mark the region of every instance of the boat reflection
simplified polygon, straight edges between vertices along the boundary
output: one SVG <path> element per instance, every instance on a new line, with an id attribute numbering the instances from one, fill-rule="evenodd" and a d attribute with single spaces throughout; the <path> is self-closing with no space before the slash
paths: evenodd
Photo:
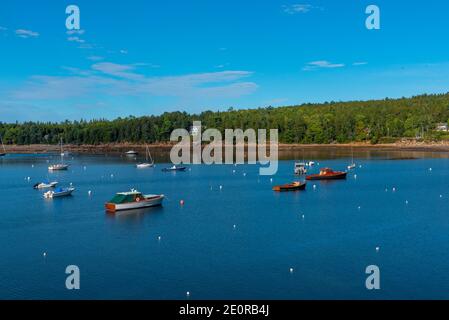
<path id="1" fill-rule="evenodd" d="M 142 222 L 146 217 L 150 216 L 154 217 L 155 215 L 159 215 L 163 213 L 163 209 L 162 205 L 157 207 L 152 207 L 122 211 L 120 211 L 113 213 L 106 213 L 107 218 L 114 221 L 130 223 L 135 223 Z"/>

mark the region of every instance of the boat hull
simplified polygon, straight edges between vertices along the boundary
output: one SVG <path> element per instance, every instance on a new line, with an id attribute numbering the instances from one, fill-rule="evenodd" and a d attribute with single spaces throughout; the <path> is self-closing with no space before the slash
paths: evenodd
<path id="1" fill-rule="evenodd" d="M 184 171 L 188 168 L 184 167 L 177 167 L 179 168 L 174 169 L 176 168 L 165 168 L 161 170 L 164 172 L 180 171 Z"/>
<path id="2" fill-rule="evenodd" d="M 71 196 L 71 195 L 75 189 L 76 188 L 70 188 L 64 191 L 60 192 L 58 192 L 50 191 L 44 194 L 44 198 L 46 198 L 50 199 L 62 197 Z"/>
<path id="3" fill-rule="evenodd" d="M 107 203 L 105 204 L 105 208 L 107 212 L 112 213 L 119 211 L 121 211 L 139 209 L 151 207 L 161 206 L 164 198 L 163 194 L 158 196 L 146 196 L 145 199 L 138 202 L 126 203 L 121 204 Z"/>
<path id="4" fill-rule="evenodd" d="M 64 171 L 68 170 L 69 166 L 70 165 L 54 165 L 47 168 L 51 171 Z"/>
<path id="5" fill-rule="evenodd" d="M 139 164 L 135 166 L 139 169 L 151 168 L 154 167 L 154 164 Z"/>
<path id="6" fill-rule="evenodd" d="M 341 180 L 346 179 L 347 175 L 347 172 L 343 172 L 339 173 L 335 173 L 323 175 L 318 174 L 316 175 L 311 175 L 306 177 L 306 180 L 312 181 L 317 180 Z"/>
<path id="7" fill-rule="evenodd" d="M 6 156 L 6 153 L 0 153 L 0 157 Z"/>
<path id="8" fill-rule="evenodd" d="M 294 184 L 290 184 L 278 186 L 273 187 L 273 191 L 279 192 L 283 192 L 296 191 L 305 190 L 306 186 L 306 183 L 292 183 Z"/>

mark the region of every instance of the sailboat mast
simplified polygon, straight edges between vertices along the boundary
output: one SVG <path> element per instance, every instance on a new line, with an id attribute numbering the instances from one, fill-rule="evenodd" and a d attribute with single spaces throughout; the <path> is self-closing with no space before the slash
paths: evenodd
<path id="1" fill-rule="evenodd" d="M 0 140 L 2 147 L 4 153 L 6 153 L 6 150 L 4 145 L 3 142 L 1 135 L 0 136 Z"/>

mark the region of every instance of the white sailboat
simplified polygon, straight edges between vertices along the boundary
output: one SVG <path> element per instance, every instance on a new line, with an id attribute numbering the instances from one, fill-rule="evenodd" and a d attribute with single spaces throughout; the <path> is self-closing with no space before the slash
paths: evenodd
<path id="1" fill-rule="evenodd" d="M 69 165 L 65 164 L 64 163 L 64 158 L 63 160 L 64 155 L 62 143 L 62 139 L 61 137 L 60 145 L 61 153 L 60 151 L 61 159 L 61 163 L 57 164 L 50 165 L 48 168 L 50 171 L 57 171 L 68 170 Z"/>
<path id="2" fill-rule="evenodd" d="M 356 168 L 356 165 L 354 161 L 354 156 L 353 147 L 351 147 L 352 156 L 352 160 L 351 164 L 347 167 L 349 169 L 347 170 L 352 170 Z"/>
<path id="3" fill-rule="evenodd" d="M 0 136 L 0 142 L 2 146 L 2 150 L 4 151 L 0 151 L 0 157 L 2 157 L 6 155 L 6 150 L 4 145 L 3 142 L 1 135 Z"/>
<path id="4" fill-rule="evenodd" d="M 136 165 L 137 168 L 141 169 L 154 167 L 154 161 L 149 150 L 148 146 L 146 146 L 146 162 L 142 163 Z M 150 163 L 149 161 L 150 159 Z"/>

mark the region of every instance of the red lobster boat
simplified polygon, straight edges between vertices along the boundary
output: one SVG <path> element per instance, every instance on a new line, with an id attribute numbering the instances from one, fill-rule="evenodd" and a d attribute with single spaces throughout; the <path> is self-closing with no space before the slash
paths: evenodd
<path id="1" fill-rule="evenodd" d="M 331 170 L 333 169 L 328 168 L 325 168 L 321 169 L 319 174 L 311 175 L 307 176 L 305 180 L 337 180 L 346 179 L 347 173 L 348 172 L 336 171 Z"/>
<path id="2" fill-rule="evenodd" d="M 306 184 L 304 181 L 303 183 L 299 182 L 293 182 L 293 183 L 277 186 L 273 187 L 273 191 L 279 192 L 294 191 L 305 190 L 306 186 Z"/>

